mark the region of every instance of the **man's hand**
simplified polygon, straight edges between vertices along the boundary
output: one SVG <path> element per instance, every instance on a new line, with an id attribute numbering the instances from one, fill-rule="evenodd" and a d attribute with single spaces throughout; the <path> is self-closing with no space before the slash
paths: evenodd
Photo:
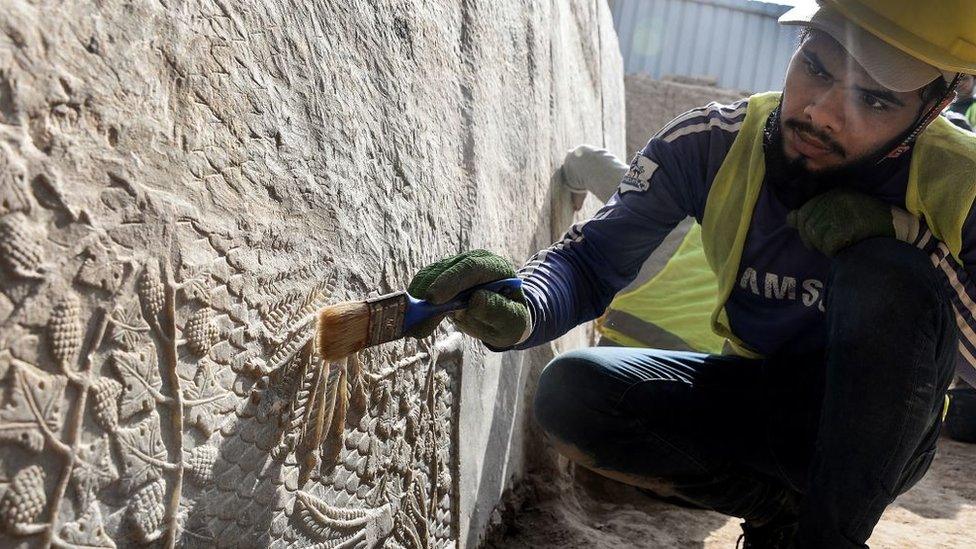
<path id="1" fill-rule="evenodd" d="M 515 270 L 507 260 L 484 250 L 473 250 L 444 259 L 424 268 L 415 275 L 408 288 L 408 293 L 414 297 L 440 304 L 449 301 L 461 292 L 478 285 L 516 276 Z M 480 289 L 472 295 L 467 309 L 451 313 L 454 322 L 461 331 L 497 348 L 509 347 L 519 342 L 530 324 L 529 311 L 521 290 L 511 297 Z M 407 335 L 419 338 L 429 336 L 444 317 L 439 317 L 417 325 Z"/>
<path id="2" fill-rule="evenodd" d="M 891 207 L 880 200 L 858 192 L 844 189 L 834 189 L 814 197 L 797 210 L 789 212 L 786 223 L 798 231 L 801 239 L 808 248 L 818 250 L 829 257 L 833 256 L 844 248 L 868 238 L 883 236 L 896 238 Z"/>
<path id="3" fill-rule="evenodd" d="M 565 185 L 572 193 L 574 210 L 580 210 L 588 192 L 592 193 L 602 202 L 608 201 L 613 195 L 629 168 L 628 164 L 623 162 L 611 153 L 601 148 L 588 145 L 580 145 L 567 152 L 561 168 L 562 179 Z"/>

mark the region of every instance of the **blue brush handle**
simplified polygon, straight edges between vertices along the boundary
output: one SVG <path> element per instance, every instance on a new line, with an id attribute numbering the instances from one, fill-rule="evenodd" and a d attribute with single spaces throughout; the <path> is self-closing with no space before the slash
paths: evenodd
<path id="1" fill-rule="evenodd" d="M 403 331 L 407 332 L 418 323 L 448 312 L 465 309 L 473 293 L 479 290 L 486 290 L 494 292 L 510 297 L 522 287 L 522 279 L 513 277 L 492 282 L 472 287 L 458 294 L 451 300 L 443 304 L 436 305 L 424 300 L 417 299 L 407 294 L 408 303 L 404 318 Z"/>

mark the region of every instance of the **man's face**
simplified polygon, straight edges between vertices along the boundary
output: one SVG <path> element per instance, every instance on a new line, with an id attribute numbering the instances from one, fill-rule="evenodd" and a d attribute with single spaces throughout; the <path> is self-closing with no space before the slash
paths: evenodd
<path id="1" fill-rule="evenodd" d="M 876 153 L 909 128 L 921 111 L 922 101 L 919 91 L 895 92 L 884 88 L 876 81 L 831 37 L 825 33 L 815 30 L 810 32 L 791 60 L 785 81 L 781 117 L 784 153 L 789 160 L 802 163 L 806 170 L 814 173 L 845 168 Z"/>

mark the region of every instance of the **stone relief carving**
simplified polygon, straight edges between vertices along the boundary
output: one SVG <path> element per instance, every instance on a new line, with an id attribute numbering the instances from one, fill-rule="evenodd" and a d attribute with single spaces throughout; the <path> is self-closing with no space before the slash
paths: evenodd
<path id="1" fill-rule="evenodd" d="M 224 225 L 121 174 L 110 174 L 95 211 L 74 204 L 63 194 L 40 201 L 13 171 L 3 173 L 0 218 L 0 458 L 0 545 L 33 547 L 242 546 L 338 548 L 429 548 L 453 546 L 457 537 L 456 400 L 459 394 L 460 335 L 442 332 L 430 341 L 397 343 L 334 363 L 322 363 L 312 346 L 314 312 L 325 303 L 342 298 L 328 259 L 305 260 L 310 250 L 271 227 L 257 230 L 246 221 Z M 8 148 L 0 150 L 5 166 L 17 164 Z"/>

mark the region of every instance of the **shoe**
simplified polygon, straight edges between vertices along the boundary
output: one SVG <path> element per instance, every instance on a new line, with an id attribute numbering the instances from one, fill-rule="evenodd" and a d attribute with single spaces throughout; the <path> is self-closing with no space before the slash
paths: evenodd
<path id="1" fill-rule="evenodd" d="M 944 425 L 947 435 L 954 440 L 969 443 L 976 443 L 976 389 L 966 386 L 961 386 L 949 390 L 950 401 Z"/>
<path id="2" fill-rule="evenodd" d="M 761 526 L 750 526 L 745 523 L 741 525 L 743 532 L 738 539 L 736 548 L 747 549 L 789 549 L 794 547 L 794 538 L 798 528 L 798 523 L 794 517 L 783 520 L 776 520 Z"/>

